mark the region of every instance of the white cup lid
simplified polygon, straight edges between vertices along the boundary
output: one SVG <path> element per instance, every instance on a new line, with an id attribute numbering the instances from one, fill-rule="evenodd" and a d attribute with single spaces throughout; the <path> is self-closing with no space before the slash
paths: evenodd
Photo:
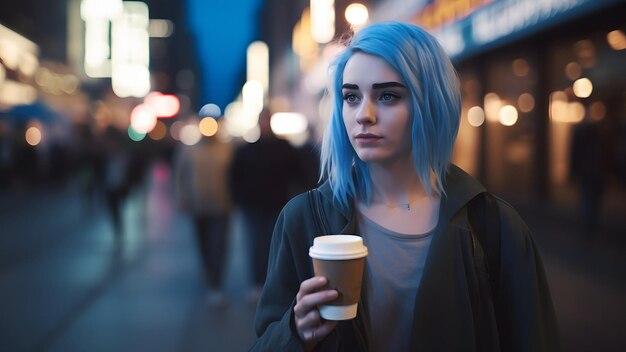
<path id="1" fill-rule="evenodd" d="M 327 235 L 314 238 L 314 242 L 312 247 L 310 247 L 309 253 L 310 257 L 317 259 L 334 260 L 341 260 L 361 258 L 367 256 L 368 252 L 367 247 L 363 245 L 363 241 L 360 236 L 352 235 Z"/>

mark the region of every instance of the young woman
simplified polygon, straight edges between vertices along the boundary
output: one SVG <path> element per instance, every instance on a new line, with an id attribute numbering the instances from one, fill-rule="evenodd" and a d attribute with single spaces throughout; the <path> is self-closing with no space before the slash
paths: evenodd
<path id="1" fill-rule="evenodd" d="M 350 351 L 555 351 L 560 349 L 554 313 L 542 265 L 527 226 L 511 206 L 496 199 L 499 246 L 499 267 L 488 268 L 488 273 L 497 278 L 490 289 L 483 289 L 477 257 L 482 252 L 474 230 L 486 227 L 471 225 L 469 202 L 486 190 L 476 180 L 449 162 L 459 124 L 461 105 L 458 77 L 447 56 L 433 37 L 417 26 L 391 22 L 371 25 L 359 31 L 333 64 L 331 93 L 334 106 L 322 147 L 322 173 L 326 180 L 317 190 L 321 196 L 320 206 L 332 233 L 359 234 L 368 248 L 361 301 L 356 319 L 338 322 L 321 319 L 317 306 L 338 298 L 337 290 L 325 289 L 326 277 L 314 277 L 308 250 L 319 231 L 316 227 L 314 205 L 307 194 L 300 195 L 286 205 L 277 221 L 273 235 L 267 279 L 257 308 L 256 327 L 259 338 L 253 349 L 273 351 L 297 350 Z"/>

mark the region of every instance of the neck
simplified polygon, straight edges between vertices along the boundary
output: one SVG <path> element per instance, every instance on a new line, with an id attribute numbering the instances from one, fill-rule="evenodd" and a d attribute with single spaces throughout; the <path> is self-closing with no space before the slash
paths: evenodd
<path id="1" fill-rule="evenodd" d="M 404 204 L 408 204 L 418 199 L 426 197 L 427 194 L 416 173 L 412 162 L 406 162 L 388 166 L 390 165 L 370 164 L 370 173 L 373 187 L 372 200 L 372 204 L 384 204 L 388 206 L 394 206 Z"/>

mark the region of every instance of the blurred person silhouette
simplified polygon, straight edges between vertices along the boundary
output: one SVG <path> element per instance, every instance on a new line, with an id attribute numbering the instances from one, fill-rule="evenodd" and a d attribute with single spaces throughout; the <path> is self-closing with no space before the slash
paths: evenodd
<path id="1" fill-rule="evenodd" d="M 251 350 L 268 351 L 560 351 L 559 333 L 546 278 L 540 257 L 528 227 L 511 205 L 492 195 L 474 178 L 450 162 L 461 116 L 461 97 L 459 80 L 450 60 L 435 38 L 422 28 L 407 23 L 386 22 L 372 24 L 359 30 L 331 65 L 329 96 L 333 107 L 321 148 L 321 171 L 325 181 L 321 186 L 291 199 L 279 214 L 273 234 L 267 278 L 258 302 L 255 323 L 258 340 Z M 321 234 L 356 234 L 361 236 L 368 250 L 357 317 L 352 320 L 336 321 L 321 319 L 318 306 L 336 301 L 340 295 L 323 276 L 315 276 L 309 251 L 315 237 Z"/>
<path id="2" fill-rule="evenodd" d="M 13 177 L 13 150 L 14 138 L 11 123 L 7 120 L 0 118 L 0 190 L 4 190 L 5 188 L 9 188 Z"/>
<path id="3" fill-rule="evenodd" d="M 123 217 L 123 205 L 128 193 L 128 173 L 130 160 L 128 152 L 124 147 L 124 134 L 118 129 L 112 126 L 108 126 L 105 132 L 105 159 L 103 165 L 103 187 L 107 206 L 115 234 L 118 238 L 124 234 Z"/>
<path id="4" fill-rule="evenodd" d="M 584 230 L 589 233 L 593 233 L 598 228 L 600 211 L 605 188 L 605 184 L 607 172 L 607 153 L 604 147 L 605 139 L 602 132 L 601 122 L 593 119 L 588 112 L 582 121 L 574 126 L 572 134 L 570 153 L 570 180 L 578 186 L 580 211 L 583 220 Z"/>
<path id="5" fill-rule="evenodd" d="M 209 137 L 204 137 L 196 144 L 188 146 L 181 144 L 174 160 L 176 194 L 180 208 L 190 214 L 193 219 L 197 247 L 199 251 L 203 275 L 208 288 L 207 303 L 213 306 L 223 306 L 226 302 L 226 297 L 223 292 L 223 276 L 226 260 L 228 234 L 231 211 L 231 200 L 228 187 L 228 171 L 232 156 L 232 145 L 221 140 L 217 135 Z"/>
<path id="6" fill-rule="evenodd" d="M 302 190 L 303 171 L 295 148 L 290 145 L 286 140 L 279 138 L 273 133 L 270 123 L 271 115 L 269 109 L 264 109 L 259 116 L 260 139 L 253 143 L 244 143 L 236 149 L 230 173 L 230 180 L 231 192 L 235 205 L 240 209 L 243 222 L 244 231 L 249 240 L 249 255 L 253 286 L 249 294 L 250 301 L 256 302 L 260 289 L 265 282 L 271 238 L 275 221 L 281 209 L 292 196 Z"/>

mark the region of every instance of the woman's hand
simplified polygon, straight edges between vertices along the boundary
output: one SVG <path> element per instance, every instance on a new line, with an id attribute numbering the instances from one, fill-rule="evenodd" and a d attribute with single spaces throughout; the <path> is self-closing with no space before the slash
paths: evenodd
<path id="1" fill-rule="evenodd" d="M 298 334 L 304 345 L 304 349 L 308 351 L 313 349 L 317 343 L 327 336 L 337 325 L 337 321 L 330 321 L 322 319 L 317 308 L 318 305 L 328 303 L 338 298 L 338 292 L 335 290 L 329 290 L 317 291 L 327 285 L 327 278 L 315 276 L 302 282 L 296 297 L 297 302 L 294 308 L 295 323 Z"/>

